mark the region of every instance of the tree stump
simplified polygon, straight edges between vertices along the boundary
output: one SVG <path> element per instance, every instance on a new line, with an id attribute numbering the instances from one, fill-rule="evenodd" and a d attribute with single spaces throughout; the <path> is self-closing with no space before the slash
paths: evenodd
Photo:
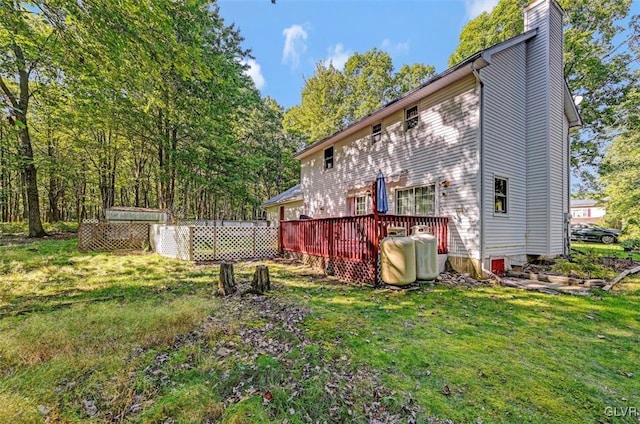
<path id="1" fill-rule="evenodd" d="M 237 289 L 234 275 L 233 264 L 231 263 L 222 263 L 220 266 L 219 282 L 218 285 L 217 295 L 222 296 L 227 296 L 234 293 Z"/>
<path id="2" fill-rule="evenodd" d="M 251 286 L 251 292 L 257 294 L 262 295 L 265 291 L 269 291 L 271 289 L 270 282 L 269 271 L 267 266 L 262 265 L 258 265 L 254 274 L 253 279 Z"/>

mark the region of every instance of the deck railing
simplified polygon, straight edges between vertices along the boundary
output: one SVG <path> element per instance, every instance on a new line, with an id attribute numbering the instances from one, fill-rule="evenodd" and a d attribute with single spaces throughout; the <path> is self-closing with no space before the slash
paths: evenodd
<path id="1" fill-rule="evenodd" d="M 405 227 L 408 235 L 412 226 L 417 225 L 428 225 L 431 234 L 437 237 L 439 255 L 448 253 L 448 217 L 388 215 L 378 215 L 371 214 L 365 215 L 304 220 L 281 221 L 279 235 L 280 249 L 285 252 L 289 252 L 329 260 L 326 264 L 327 268 L 332 268 L 337 276 L 347 276 L 352 280 L 357 273 L 367 276 L 355 280 L 366 282 L 370 282 L 371 276 L 376 274 L 379 243 L 382 238 L 386 237 L 388 227 Z M 354 264 L 362 264 L 367 267 L 366 271 L 359 267 L 359 271 L 354 272 Z"/>
<path id="2" fill-rule="evenodd" d="M 437 237 L 439 254 L 448 254 L 448 217 L 390 215 L 378 215 L 378 230 L 376 232 L 374 214 L 354 216 L 303 220 L 284 221 L 280 222 L 281 234 L 281 250 L 303 253 L 323 257 L 339 256 L 345 259 L 364 260 L 371 258 L 375 242 L 387 236 L 387 227 L 405 227 L 409 235 L 412 227 L 418 225 L 428 225 L 431 234 Z"/>

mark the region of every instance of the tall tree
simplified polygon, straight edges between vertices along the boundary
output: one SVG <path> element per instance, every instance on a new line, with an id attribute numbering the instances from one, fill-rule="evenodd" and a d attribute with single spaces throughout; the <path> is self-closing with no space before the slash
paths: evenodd
<path id="1" fill-rule="evenodd" d="M 284 116 L 284 127 L 288 134 L 302 137 L 311 142 L 327 136 L 382 107 L 385 103 L 426 81 L 434 72 L 434 67 L 421 64 L 405 65 L 395 74 L 392 60 L 388 53 L 375 48 L 362 54 L 356 53 L 348 59 L 342 71 L 321 61 L 316 66 L 315 74 L 305 81 L 300 104 L 289 109 Z"/>
<path id="2" fill-rule="evenodd" d="M 346 100 L 346 87 L 344 75 L 330 63 L 327 67 L 323 62 L 319 62 L 316 66 L 315 74 L 306 80 L 302 93 L 300 104 L 289 109 L 284 116 L 284 126 L 287 133 L 303 138 L 310 142 L 327 136 L 341 128 L 347 123 Z"/>
<path id="3" fill-rule="evenodd" d="M 26 195 L 28 211 L 29 237 L 39 237 L 45 234 L 41 221 L 37 174 L 30 131 L 30 103 L 35 92 L 49 80 L 57 76 L 50 72 L 51 51 L 56 47 L 56 36 L 54 31 L 34 8 L 28 8 L 22 1 L 2 0 L 0 4 L 0 49 L 3 53 L 0 57 L 0 87 L 2 94 L 0 98 L 4 109 L 9 110 L 9 121 L 17 128 L 19 141 L 19 164 L 26 187 Z"/>
<path id="4" fill-rule="evenodd" d="M 44 217 L 51 220 L 97 218 L 112 205 L 162 207 L 179 217 L 258 218 L 260 203 L 293 182 L 298 164 L 289 157 L 299 145 L 298 139 L 282 132 L 282 109 L 273 101 L 262 101 L 245 68 L 248 52 L 241 48 L 241 36 L 235 28 L 224 23 L 214 1 L 135 0 L 111 1 L 41 0 L 21 1 L 0 0 L 0 48 L 0 74 L 4 86 L 0 92 L 0 112 L 10 111 L 11 126 L 4 116 L 0 124 L 0 220 L 22 219 L 23 211 L 35 210 L 27 201 L 25 180 L 16 170 L 26 162 L 39 168 L 33 180 L 49 210 Z M 22 47 L 28 78 L 20 79 L 19 64 L 14 46 Z M 22 83 L 28 87 L 27 109 L 19 105 Z M 31 144 L 30 156 L 19 153 L 25 133 Z"/>
<path id="5" fill-rule="evenodd" d="M 612 132 L 607 130 L 617 123 L 616 112 L 622 104 L 630 88 L 637 84 L 637 76 L 633 75 L 629 65 L 639 58 L 629 47 L 638 41 L 638 16 L 628 17 L 632 0 L 559 0 L 567 14 L 565 21 L 565 75 L 573 93 L 585 98 L 580 107 L 584 125 L 582 130 L 572 138 L 572 165 L 578 170 L 585 165 L 598 165 L 602 148 L 610 139 Z M 484 13 L 468 23 L 461 31 L 459 44 L 448 63 L 452 65 L 480 50 L 519 34 L 523 31 L 522 9 L 530 0 L 501 0 L 491 13 Z M 590 178 L 591 172 L 582 172 L 583 178 Z M 628 23 L 621 22 L 626 18 Z"/>

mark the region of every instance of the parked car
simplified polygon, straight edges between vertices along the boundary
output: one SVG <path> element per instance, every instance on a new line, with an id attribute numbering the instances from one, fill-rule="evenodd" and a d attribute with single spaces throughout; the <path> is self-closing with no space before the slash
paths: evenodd
<path id="1" fill-rule="evenodd" d="M 612 229 L 606 229 L 593 224 L 571 224 L 571 240 L 575 241 L 592 242 L 600 242 L 606 244 L 617 243 L 620 231 Z"/>

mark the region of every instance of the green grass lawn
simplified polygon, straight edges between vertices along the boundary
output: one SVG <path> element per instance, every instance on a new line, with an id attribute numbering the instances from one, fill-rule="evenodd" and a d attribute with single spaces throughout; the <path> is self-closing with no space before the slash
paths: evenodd
<path id="1" fill-rule="evenodd" d="M 591 253 L 596 255 L 616 257 L 625 259 L 630 257 L 636 261 L 640 261 L 640 253 L 636 252 L 627 252 L 618 244 L 612 244 L 608 245 L 600 243 L 572 242 L 571 247 L 581 252 L 587 253 Z"/>
<path id="2" fill-rule="evenodd" d="M 220 422 L 239 423 L 268 422 L 365 422 L 376 414 L 388 413 L 406 423 L 411 415 L 421 422 L 450 419 L 456 422 L 531 423 L 637 422 L 637 417 L 606 417 L 605 407 L 640 407 L 640 278 L 627 279 L 613 292 L 588 297 L 548 295 L 500 287 L 458 288 L 429 284 L 416 291 L 402 292 L 348 286 L 320 276 L 303 266 L 269 263 L 274 289 L 264 301 L 251 295 L 223 299 L 211 297 L 218 275 L 218 266 L 199 267 L 153 255 L 79 254 L 74 239 L 0 248 L 0 422 L 59 422 L 114 421 L 137 422 Z M 238 281 L 249 281 L 255 264 L 235 265 Z"/>
<path id="3" fill-rule="evenodd" d="M 28 234 L 28 224 L 25 222 L 0 222 L 0 236 L 7 237 L 26 237 Z M 51 234 L 65 232 L 77 232 L 78 226 L 78 222 L 56 222 L 54 223 L 43 223 L 43 226 L 46 232 Z"/>

